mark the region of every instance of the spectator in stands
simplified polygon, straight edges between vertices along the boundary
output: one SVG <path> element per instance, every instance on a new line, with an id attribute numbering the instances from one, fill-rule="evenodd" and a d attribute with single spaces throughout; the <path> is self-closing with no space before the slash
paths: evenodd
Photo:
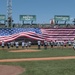
<path id="1" fill-rule="evenodd" d="M 38 49 L 40 49 L 41 43 L 41 41 L 39 39 L 37 43 L 38 43 Z"/>

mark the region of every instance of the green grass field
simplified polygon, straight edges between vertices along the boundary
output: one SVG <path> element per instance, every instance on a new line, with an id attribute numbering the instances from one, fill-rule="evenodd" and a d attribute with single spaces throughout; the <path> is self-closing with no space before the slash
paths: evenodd
<path id="1" fill-rule="evenodd" d="M 19 62 L 5 63 L 0 63 L 2 65 L 15 65 L 20 66 L 24 68 L 25 68 L 25 72 L 22 74 L 20 75 L 75 75 L 75 60 L 73 59 L 74 60 L 70 59 L 72 60 L 57 60 L 43 61 L 35 61 L 23 62 Z M 39 57 L 54 57 L 59 56 L 57 57 L 62 56 L 75 56 L 75 51 L 71 48 L 50 48 L 46 50 L 45 50 L 42 48 L 41 50 L 43 51 L 38 52 L 24 53 L 25 52 L 21 53 L 23 52 L 19 53 L 17 53 L 7 52 L 10 50 L 0 50 L 0 59 L 4 59 L 15 58 L 32 58 L 33 56 L 33 58 L 37 57 L 41 58 Z M 37 50 L 37 48 L 33 48 L 36 50 Z"/>

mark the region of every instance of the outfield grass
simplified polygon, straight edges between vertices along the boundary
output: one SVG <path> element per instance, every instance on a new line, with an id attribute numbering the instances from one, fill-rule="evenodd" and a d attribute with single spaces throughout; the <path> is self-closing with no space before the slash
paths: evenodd
<path id="1" fill-rule="evenodd" d="M 0 59 L 4 59 L 13 58 L 29 58 L 42 57 L 50 57 L 63 56 L 75 56 L 75 51 L 71 48 L 62 48 L 64 49 L 60 48 L 51 48 L 46 50 L 42 49 L 39 49 L 42 51 L 36 52 L 20 52 L 18 53 L 10 52 L 7 50 L 0 50 Z"/>
<path id="2" fill-rule="evenodd" d="M 25 68 L 25 72 L 22 74 L 20 75 L 75 75 L 75 60 L 58 60 L 60 61 L 54 60 L 56 61 L 39 61 L 25 62 L 20 62 L 16 63 L 18 62 L 14 63 L 0 63 L 0 64 L 11 65 L 21 66 L 21 67 Z"/>
<path id="3" fill-rule="evenodd" d="M 25 72 L 22 74 L 20 75 L 75 75 L 75 60 L 74 59 L 72 60 L 54 60 L 48 61 L 50 60 L 46 61 L 35 61 L 23 62 L 19 62 L 5 63 L 0 63 L 2 66 L 2 64 L 5 65 L 15 65 L 20 66 L 24 68 L 25 68 Z M 71 48 L 50 48 L 46 50 L 45 50 L 42 48 L 41 50 L 43 51 L 38 52 L 24 53 L 25 52 L 21 53 L 16 53 L 8 52 L 8 50 L 0 50 L 0 59 L 17 58 L 25 58 L 40 57 L 54 57 L 59 56 L 57 57 L 62 56 L 75 56 L 75 51 Z M 35 47 L 34 49 L 36 49 Z"/>

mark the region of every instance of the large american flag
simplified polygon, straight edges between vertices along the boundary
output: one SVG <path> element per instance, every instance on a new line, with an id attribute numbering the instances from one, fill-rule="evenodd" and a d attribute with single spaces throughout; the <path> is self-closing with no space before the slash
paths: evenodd
<path id="1" fill-rule="evenodd" d="M 39 40 L 43 41 L 45 39 L 42 37 L 42 33 L 40 29 L 38 28 L 0 28 L 0 43 L 2 41 L 6 42 L 11 41 L 23 36 L 27 38 L 34 39 L 35 40 Z"/>
<path id="2" fill-rule="evenodd" d="M 2 41 L 6 42 L 14 40 L 22 36 L 27 37 L 25 38 L 30 38 L 31 39 L 44 41 L 45 40 L 49 41 L 54 40 L 52 41 L 56 40 L 60 40 L 58 41 L 65 40 L 70 40 L 68 39 L 73 40 L 75 37 L 75 29 L 47 29 L 33 28 L 0 28 L 0 43 Z"/>
<path id="3" fill-rule="evenodd" d="M 73 41 L 75 37 L 75 29 L 71 29 L 65 28 L 67 29 L 63 29 L 59 28 L 61 29 L 41 29 L 42 35 L 45 39 L 46 38 L 47 41 L 52 41 L 50 40 L 54 41 L 56 40 L 59 41 L 65 41 L 72 40 Z"/>

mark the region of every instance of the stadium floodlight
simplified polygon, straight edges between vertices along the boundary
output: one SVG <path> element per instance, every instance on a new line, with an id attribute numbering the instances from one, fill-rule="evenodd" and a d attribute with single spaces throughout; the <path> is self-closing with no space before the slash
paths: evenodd
<path id="1" fill-rule="evenodd" d="M 12 0 L 7 0 L 7 21 L 8 27 L 12 27 L 12 20 L 13 22 L 12 17 Z"/>

